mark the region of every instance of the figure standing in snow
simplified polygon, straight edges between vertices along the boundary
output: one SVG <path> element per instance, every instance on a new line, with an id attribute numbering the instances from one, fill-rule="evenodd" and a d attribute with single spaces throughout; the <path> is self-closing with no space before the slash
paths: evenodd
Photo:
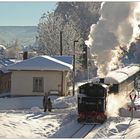
<path id="1" fill-rule="evenodd" d="M 46 92 L 43 98 L 43 104 L 44 112 L 48 111 L 47 110 L 48 100 L 48 94 Z"/>
<path id="2" fill-rule="evenodd" d="M 50 111 L 51 113 L 52 107 L 52 103 L 50 98 L 48 98 L 48 102 L 47 107 L 48 105 L 48 111 Z"/>

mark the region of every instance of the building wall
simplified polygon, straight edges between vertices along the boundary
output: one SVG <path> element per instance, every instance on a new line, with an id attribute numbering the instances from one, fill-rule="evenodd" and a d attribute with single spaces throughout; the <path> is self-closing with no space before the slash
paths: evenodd
<path id="1" fill-rule="evenodd" d="M 67 93 L 66 80 L 66 72 L 63 73 L 63 94 L 61 91 L 62 91 L 61 88 L 62 81 L 61 83 L 62 77 L 62 72 L 54 71 L 14 71 L 12 72 L 11 85 L 11 95 L 40 95 L 44 95 L 45 92 L 49 92 L 51 90 L 56 90 L 60 91 L 60 96 L 61 95 L 65 95 Z M 33 77 L 44 77 L 44 92 L 33 92 Z"/>
<path id="2" fill-rule="evenodd" d="M 0 74 L 0 93 L 5 93 L 10 92 L 11 84 L 11 72 L 7 73 Z"/>

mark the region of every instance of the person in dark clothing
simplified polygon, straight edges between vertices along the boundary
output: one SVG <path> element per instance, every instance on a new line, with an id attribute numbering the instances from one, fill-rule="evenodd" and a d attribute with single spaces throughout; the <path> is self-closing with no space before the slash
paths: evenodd
<path id="1" fill-rule="evenodd" d="M 43 98 L 43 104 L 44 112 L 48 111 L 47 110 L 48 100 L 48 94 L 46 92 Z"/>
<path id="2" fill-rule="evenodd" d="M 48 98 L 48 103 L 47 101 L 48 105 L 47 103 L 48 111 L 50 111 L 51 113 L 52 107 L 52 103 L 50 98 Z"/>

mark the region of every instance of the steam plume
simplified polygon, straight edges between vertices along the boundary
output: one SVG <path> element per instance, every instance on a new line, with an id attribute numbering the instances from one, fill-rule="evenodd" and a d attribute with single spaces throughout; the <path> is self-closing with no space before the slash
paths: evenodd
<path id="1" fill-rule="evenodd" d="M 107 110 L 106 108 L 107 112 L 106 110 L 107 116 L 110 116 L 115 117 L 119 115 L 119 110 L 120 108 L 125 106 L 126 105 L 128 101 L 126 95 L 124 94 L 109 94 L 107 98 Z"/>
<path id="2" fill-rule="evenodd" d="M 129 48 L 130 42 L 132 42 L 137 35 L 138 35 L 140 30 L 138 26 L 140 23 L 140 6 L 139 2 L 106 2 L 102 4 L 101 9 L 101 16 L 97 24 L 92 25 L 90 33 L 89 38 L 86 42 L 87 45 L 91 47 L 91 52 L 95 53 L 97 56 L 98 67 L 101 72 L 105 74 L 110 70 L 118 68 L 120 65 L 120 60 L 124 52 L 120 47 L 121 46 L 126 52 Z"/>

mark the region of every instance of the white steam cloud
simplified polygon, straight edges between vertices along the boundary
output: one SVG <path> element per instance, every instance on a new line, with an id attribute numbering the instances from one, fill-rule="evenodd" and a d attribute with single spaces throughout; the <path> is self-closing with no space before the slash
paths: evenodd
<path id="1" fill-rule="evenodd" d="M 91 51 L 92 53 L 97 55 L 97 59 L 99 71 L 100 71 L 105 74 L 110 70 L 118 68 L 120 65 L 120 59 L 124 53 L 123 49 L 127 51 L 129 49 L 128 47 L 130 44 L 134 39 L 139 34 L 140 30 L 138 26 L 140 23 L 140 3 L 138 2 L 106 2 L 102 4 L 101 9 L 101 16 L 97 24 L 92 25 L 91 28 L 89 38 L 85 43 L 90 47 L 91 47 Z"/>
<path id="2" fill-rule="evenodd" d="M 128 101 L 126 95 L 124 94 L 109 94 L 107 98 L 107 105 L 106 112 L 107 116 L 114 117 L 118 116 L 119 114 L 119 109 L 122 107 L 126 106 Z"/>

